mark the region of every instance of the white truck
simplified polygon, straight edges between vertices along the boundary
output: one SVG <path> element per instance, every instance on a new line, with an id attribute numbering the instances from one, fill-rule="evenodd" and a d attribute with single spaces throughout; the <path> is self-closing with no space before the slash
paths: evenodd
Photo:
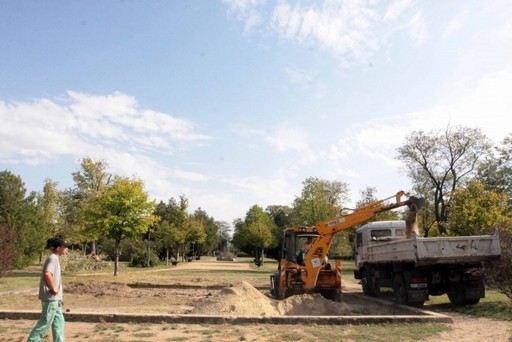
<path id="1" fill-rule="evenodd" d="M 381 288 L 393 288 L 395 303 L 420 307 L 429 299 L 429 295 L 438 295 L 447 294 L 452 304 L 459 305 L 468 305 L 477 304 L 485 295 L 483 271 L 483 262 L 500 257 L 499 235 L 444 237 L 431 237 L 427 238 L 419 237 L 405 238 L 405 232 L 406 226 L 405 221 L 382 221 L 369 223 L 357 229 L 355 239 L 355 249 L 356 269 L 354 273 L 356 279 L 360 279 L 364 294 L 370 296 L 380 296 Z"/>

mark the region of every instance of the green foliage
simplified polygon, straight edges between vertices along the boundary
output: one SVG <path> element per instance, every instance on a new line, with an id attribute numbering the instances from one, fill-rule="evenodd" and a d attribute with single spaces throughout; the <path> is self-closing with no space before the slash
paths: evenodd
<path id="1" fill-rule="evenodd" d="M 487 190 L 492 190 L 500 194 L 503 194 L 507 197 L 509 210 L 509 215 L 512 208 L 512 135 L 510 135 L 504 139 L 500 147 L 495 148 L 495 154 L 487 158 L 485 162 L 479 167 L 477 179 L 483 184 Z"/>
<path id="2" fill-rule="evenodd" d="M 266 249 L 275 246 L 277 242 L 275 235 L 276 226 L 272 220 L 265 211 L 261 207 L 254 205 L 248 210 L 244 221 L 239 220 L 235 221 L 235 232 L 233 238 L 233 244 L 246 252 L 250 252 L 254 249 Z"/>
<path id="3" fill-rule="evenodd" d="M 14 261 L 17 255 L 17 253 L 14 247 L 16 243 L 16 235 L 15 231 L 6 224 L 0 224 L 0 278 L 1 278 L 8 274 L 12 269 L 14 265 Z"/>
<path id="4" fill-rule="evenodd" d="M 119 245 L 119 261 L 127 262 L 131 261 L 131 256 L 139 249 L 144 248 L 144 242 L 140 240 L 132 239 L 123 239 Z M 106 239 L 100 244 L 100 248 L 101 254 L 104 254 L 108 260 L 114 261 L 116 258 L 116 242 L 112 239 Z"/>
<path id="5" fill-rule="evenodd" d="M 487 137 L 478 129 L 466 127 L 448 127 L 445 131 L 439 130 L 427 132 L 420 130 L 412 133 L 405 139 L 406 143 L 398 149 L 397 159 L 402 161 L 414 185 L 425 189 L 429 192 L 423 195 L 432 202 L 432 207 L 439 232 L 443 234 L 447 232 L 446 224 L 448 220 L 448 205 L 449 195 L 459 188 L 465 181 L 474 176 L 479 165 L 490 152 L 491 145 Z"/>
<path id="6" fill-rule="evenodd" d="M 8 171 L 2 171 L 0 174 L 0 224 L 6 224 L 15 231 L 17 237 L 13 248 L 17 253 L 14 262 L 14 267 L 19 268 L 26 266 L 35 259 L 39 252 L 43 249 L 46 239 L 39 228 L 38 213 L 36 194 L 32 193 L 26 197 L 26 191 L 25 186 L 20 177 L 15 175 Z"/>
<path id="7" fill-rule="evenodd" d="M 299 226 L 303 225 L 312 226 L 324 220 L 338 215 L 342 207 L 342 203 L 348 199 L 348 184 L 336 181 L 328 181 L 313 177 L 309 177 L 303 183 L 303 188 L 300 196 L 294 200 L 291 218 L 293 225 Z"/>
<path id="8" fill-rule="evenodd" d="M 117 275 L 118 267 L 119 247 L 122 240 L 127 238 L 132 239 L 148 231 L 149 227 L 158 221 L 158 217 L 154 216 L 155 203 L 148 201 L 148 196 L 143 187 L 143 181 L 136 179 L 131 179 L 124 177 L 116 177 L 111 185 L 94 195 L 90 206 L 88 206 L 86 214 L 88 218 L 89 228 L 100 236 L 114 240 L 116 245 L 116 254 L 114 271 L 114 275 Z"/>
<path id="9" fill-rule="evenodd" d="M 148 267 L 148 252 L 147 247 L 144 249 L 139 249 L 137 250 L 132 254 L 131 259 L 130 266 L 135 267 Z M 154 267 L 159 265 L 160 261 L 158 257 L 154 251 L 151 251 L 149 255 L 150 255 L 149 260 L 149 267 Z"/>
<path id="10" fill-rule="evenodd" d="M 507 296 L 512 301 L 512 222 L 508 220 L 496 225 L 496 228 L 500 238 L 501 256 L 499 260 L 489 262 L 486 266 L 486 283 Z M 510 314 L 510 318 L 512 321 L 512 304 L 509 310 Z"/>
<path id="11" fill-rule="evenodd" d="M 448 231 L 449 235 L 461 236 L 468 235 L 476 235 L 485 233 L 489 228 L 504 220 L 507 206 L 507 201 L 505 195 L 501 195 L 493 191 L 485 190 L 484 185 L 476 181 L 470 181 L 467 187 L 459 189 L 453 194 L 450 203 L 449 210 Z"/>

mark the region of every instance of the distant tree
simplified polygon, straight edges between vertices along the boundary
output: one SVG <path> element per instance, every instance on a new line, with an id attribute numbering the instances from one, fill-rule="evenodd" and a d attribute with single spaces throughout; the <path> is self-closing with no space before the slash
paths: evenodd
<path id="1" fill-rule="evenodd" d="M 262 259 L 265 249 L 275 246 L 277 242 L 275 238 L 275 232 L 276 227 L 273 221 L 264 211 L 259 205 L 253 205 L 247 212 L 244 220 L 243 221 L 239 219 L 235 221 L 235 232 L 233 238 L 233 244 L 237 247 L 247 252 L 254 250 L 256 260 Z"/>
<path id="2" fill-rule="evenodd" d="M 66 191 L 63 200 L 65 204 L 63 214 L 68 232 L 69 235 L 80 242 L 91 242 L 91 252 L 96 253 L 96 241 L 99 237 L 95 235 L 96 230 L 89 228 L 90 222 L 87 221 L 87 216 L 83 214 L 91 208 L 88 208 L 93 198 L 110 184 L 112 175 L 107 172 L 108 164 L 105 160 L 94 161 L 91 157 L 84 157 L 80 164 L 80 170 L 72 173 L 72 176 L 75 183 L 75 187 Z"/>
<path id="3" fill-rule="evenodd" d="M 132 239 L 147 232 L 148 228 L 154 224 L 158 219 L 153 213 L 155 209 L 155 203 L 149 200 L 142 181 L 137 179 L 131 179 L 124 177 L 115 177 L 113 183 L 105 189 L 94 194 L 87 208 L 86 217 L 89 223 L 88 228 L 93 230 L 95 235 L 113 239 L 115 243 L 116 256 L 114 270 L 114 276 L 117 276 L 119 271 L 119 262 L 120 244 L 123 239 Z"/>
<path id="4" fill-rule="evenodd" d="M 485 275 L 486 284 L 496 289 L 507 296 L 512 301 L 512 224 L 510 220 L 506 220 L 501 222 L 489 231 L 494 231 L 495 234 L 499 234 L 500 238 L 501 255 L 499 259 L 487 263 Z"/>
<path id="5" fill-rule="evenodd" d="M 491 227 L 496 225 L 506 219 L 507 203 L 506 196 L 489 190 L 485 190 L 484 185 L 476 181 L 471 181 L 467 187 L 456 190 L 451 199 L 449 209 L 448 234 L 459 236 L 484 234 Z"/>
<path id="6" fill-rule="evenodd" d="M 19 253 L 15 250 L 16 242 L 16 232 L 6 224 L 2 223 L 0 226 L 0 278 L 1 278 L 8 274 L 12 270 L 14 266 L 14 262 L 16 258 Z"/>
<path id="7" fill-rule="evenodd" d="M 360 191 L 361 199 L 356 202 L 356 208 L 359 208 L 377 201 L 381 199 L 376 195 L 378 190 L 374 187 L 367 187 Z M 390 210 L 392 211 L 387 211 L 379 213 L 370 221 L 379 221 L 396 220 L 400 219 L 399 213 L 396 211 Z M 387 194 L 390 195 L 395 195 L 393 194 Z"/>
<path id="8" fill-rule="evenodd" d="M 275 247 L 267 249 L 267 256 L 277 259 L 280 257 L 280 251 L 282 247 L 283 233 L 285 229 L 291 226 L 291 220 L 292 208 L 288 206 L 282 205 L 269 205 L 265 210 L 276 226 L 274 237 L 278 244 Z"/>
<path id="9" fill-rule="evenodd" d="M 475 174 L 479 164 L 490 151 L 491 145 L 486 136 L 478 129 L 463 127 L 448 128 L 446 130 L 425 132 L 421 130 L 414 132 L 406 138 L 404 145 L 398 149 L 397 159 L 403 162 L 406 170 L 413 182 L 423 184 L 427 178 L 430 183 L 430 188 L 433 195 L 433 207 L 438 230 L 442 234 L 447 233 L 448 212 L 447 212 L 450 195 L 461 185 Z"/>
<path id="10" fill-rule="evenodd" d="M 14 249 L 18 252 L 14 261 L 14 267 L 21 268 L 27 265 L 37 257 L 40 247 L 43 243 L 43 237 L 38 226 L 40 222 L 38 222 L 37 210 L 36 193 L 32 193 L 26 197 L 26 189 L 21 177 L 17 176 L 6 170 L 0 173 L 0 224 L 5 224 L 16 233 Z"/>
<path id="11" fill-rule="evenodd" d="M 512 134 L 503 140 L 501 146 L 495 148 L 495 153 L 487 158 L 479 167 L 477 177 L 478 181 L 484 185 L 487 190 L 491 190 L 507 196 L 509 210 L 512 210 Z"/>
<path id="12" fill-rule="evenodd" d="M 217 232 L 218 236 L 218 239 L 219 243 L 217 249 L 222 252 L 227 251 L 229 251 L 230 242 L 232 238 L 231 235 L 231 229 L 230 225 L 226 222 L 222 221 L 216 221 L 216 225 L 218 228 Z"/>
<path id="13" fill-rule="evenodd" d="M 207 212 L 199 208 L 192 215 L 195 220 L 201 223 L 204 229 L 205 237 L 202 243 L 197 242 L 194 252 L 196 256 L 205 255 L 211 254 L 214 250 L 218 249 L 219 242 L 218 233 L 219 228 L 213 217 L 208 216 Z"/>
<path id="14" fill-rule="evenodd" d="M 295 198 L 291 215 L 291 221 L 293 225 L 299 226 L 303 225 L 312 226 L 331 217 L 337 216 L 340 212 L 342 205 L 348 198 L 348 184 L 337 181 L 328 181 L 313 177 L 309 177 L 303 183 L 303 188 L 300 196 Z"/>
<path id="15" fill-rule="evenodd" d="M 157 227 L 155 232 L 157 240 L 157 244 L 161 245 L 158 240 L 160 236 L 160 230 L 164 229 L 166 236 L 167 236 L 165 248 L 175 251 L 177 261 L 182 254 L 182 260 L 184 256 L 188 251 L 188 247 L 191 243 L 189 233 L 190 228 L 189 221 L 189 214 L 187 213 L 188 205 L 188 199 L 183 195 L 181 195 L 178 202 L 173 198 L 169 199 L 168 203 L 160 202 L 156 208 L 155 215 L 160 217 L 159 226 Z M 169 224 L 164 225 L 165 221 Z"/>
<path id="16" fill-rule="evenodd" d="M 45 248 L 45 241 L 52 237 L 59 236 L 67 236 L 66 232 L 63 229 L 62 213 L 63 199 L 63 193 L 57 189 L 58 183 L 46 178 L 43 188 L 43 194 L 36 194 L 36 208 L 38 225 L 41 243 L 40 248 L 39 261 L 41 264 Z"/>

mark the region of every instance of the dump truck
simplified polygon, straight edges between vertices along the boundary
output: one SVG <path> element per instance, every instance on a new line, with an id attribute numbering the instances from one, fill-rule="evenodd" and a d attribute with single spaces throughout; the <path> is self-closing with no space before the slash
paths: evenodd
<path id="1" fill-rule="evenodd" d="M 355 239 L 355 258 L 356 268 L 354 272 L 355 279 L 360 279 L 364 295 L 377 297 L 381 295 L 381 288 L 392 288 L 395 303 L 420 307 L 429 299 L 429 295 L 438 296 L 446 293 L 452 304 L 459 305 L 468 305 L 477 304 L 485 295 L 483 267 L 484 262 L 499 258 L 500 254 L 499 234 L 474 236 L 440 237 L 422 237 L 414 235 L 409 238 L 406 237 L 406 221 L 382 221 L 368 223 L 357 229 Z"/>
<path id="2" fill-rule="evenodd" d="M 293 294 L 312 293 L 321 293 L 324 297 L 336 300 L 341 299 L 341 260 L 334 260 L 334 267 L 326 258 L 335 236 L 339 232 L 366 222 L 375 217 L 378 213 L 405 206 L 415 205 L 415 207 L 421 206 L 422 200 L 408 194 L 403 191 L 399 191 L 393 196 L 377 201 L 356 209 L 349 213 L 319 223 L 314 226 L 300 226 L 284 229 L 281 255 L 276 273 L 270 276 L 270 292 L 276 299 L 283 299 Z M 311 245 L 304 248 L 308 240 L 311 241 Z M 389 203 L 390 198 L 395 200 Z"/>

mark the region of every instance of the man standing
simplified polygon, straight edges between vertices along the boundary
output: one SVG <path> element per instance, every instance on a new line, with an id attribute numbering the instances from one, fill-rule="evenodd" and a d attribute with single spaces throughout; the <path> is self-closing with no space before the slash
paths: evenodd
<path id="1" fill-rule="evenodd" d="M 68 249 L 66 241 L 61 238 L 56 238 L 48 240 L 48 246 L 52 249 L 52 253 L 46 260 L 44 264 L 40 281 L 39 294 L 39 298 L 42 304 L 42 313 L 40 318 L 31 332 L 28 338 L 27 342 L 38 341 L 42 341 L 47 330 L 51 327 L 53 339 L 53 341 L 64 341 L 64 318 L 62 308 L 62 297 L 63 291 L 61 277 L 61 273 L 59 257 L 67 253 Z"/>

